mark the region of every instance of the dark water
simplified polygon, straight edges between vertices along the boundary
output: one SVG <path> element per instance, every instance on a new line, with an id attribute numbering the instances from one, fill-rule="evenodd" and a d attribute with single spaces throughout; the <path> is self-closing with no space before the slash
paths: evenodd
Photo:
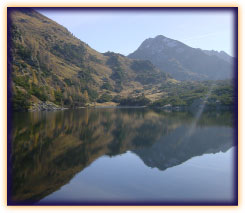
<path id="1" fill-rule="evenodd" d="M 85 109 L 50 112 L 16 113 L 13 117 L 12 143 L 8 147 L 11 151 L 9 169 L 10 173 L 8 177 L 9 188 L 8 199 L 9 204 L 33 204 L 37 205 L 52 204 L 69 204 L 73 205 L 94 204 L 236 204 L 236 162 L 234 141 L 233 114 L 229 112 L 206 112 L 197 120 L 194 115 L 186 112 L 166 112 L 147 109 L 106 109 Z"/>

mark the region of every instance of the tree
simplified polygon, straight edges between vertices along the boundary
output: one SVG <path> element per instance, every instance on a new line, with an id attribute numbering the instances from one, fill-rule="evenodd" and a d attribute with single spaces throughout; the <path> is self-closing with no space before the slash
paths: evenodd
<path id="1" fill-rule="evenodd" d="M 89 98 L 87 90 L 85 90 L 84 93 L 84 97 L 86 102 L 89 102 Z"/>

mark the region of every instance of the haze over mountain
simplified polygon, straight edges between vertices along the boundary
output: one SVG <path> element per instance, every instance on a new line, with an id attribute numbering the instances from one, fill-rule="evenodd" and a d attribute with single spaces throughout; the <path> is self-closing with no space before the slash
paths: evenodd
<path id="1" fill-rule="evenodd" d="M 222 51 L 218 52 L 220 51 L 210 50 L 203 50 L 203 52 L 210 56 L 213 56 L 214 55 L 221 59 L 225 60 L 226 62 L 233 63 L 234 57 L 231 56 L 226 53 L 227 52 Z"/>
<path id="2" fill-rule="evenodd" d="M 228 79 L 232 78 L 233 69 L 232 60 L 226 53 L 222 52 L 218 53 L 213 51 L 204 51 L 198 48 L 193 48 L 188 46 L 181 42 L 166 37 L 162 35 L 159 35 L 154 38 L 149 38 L 144 41 L 143 42 L 136 51 L 128 55 L 129 58 L 136 59 L 148 60 L 152 62 L 155 66 L 164 71 L 171 74 L 175 79 L 180 80 L 213 80 Z"/>

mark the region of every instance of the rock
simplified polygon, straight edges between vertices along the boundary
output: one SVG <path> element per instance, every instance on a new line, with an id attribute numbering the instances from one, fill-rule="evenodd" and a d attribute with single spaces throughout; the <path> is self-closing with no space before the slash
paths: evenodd
<path id="1" fill-rule="evenodd" d="M 39 102 L 37 103 L 33 103 L 29 110 L 30 111 L 49 111 L 64 110 L 65 108 L 59 106 L 51 102 Z"/>
<path id="2" fill-rule="evenodd" d="M 165 105 L 161 108 L 166 109 L 172 109 L 172 105 L 170 104 L 166 104 L 168 105 Z"/>

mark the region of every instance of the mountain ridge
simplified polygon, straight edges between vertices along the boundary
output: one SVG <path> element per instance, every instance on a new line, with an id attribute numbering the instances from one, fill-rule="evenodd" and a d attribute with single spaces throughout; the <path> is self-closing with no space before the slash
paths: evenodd
<path id="1" fill-rule="evenodd" d="M 150 60 L 155 66 L 164 71 L 172 75 L 175 79 L 180 80 L 219 80 L 228 79 L 232 78 L 233 68 L 231 59 L 229 63 L 220 56 L 216 56 L 220 54 L 207 51 L 204 51 L 199 48 L 193 48 L 179 41 L 172 39 L 166 37 L 162 35 L 158 35 L 158 36 L 144 40 L 138 48 L 132 53 L 127 56 L 130 58 L 135 59 Z M 227 55 L 222 57 L 228 57 Z M 224 55 L 223 51 L 221 54 Z"/>
<path id="2" fill-rule="evenodd" d="M 224 51 L 208 50 L 201 50 L 208 55 L 212 56 L 213 55 L 214 55 L 220 58 L 221 59 L 222 59 L 228 62 L 229 63 L 233 63 L 233 61 L 235 58 L 231 56 Z"/>

